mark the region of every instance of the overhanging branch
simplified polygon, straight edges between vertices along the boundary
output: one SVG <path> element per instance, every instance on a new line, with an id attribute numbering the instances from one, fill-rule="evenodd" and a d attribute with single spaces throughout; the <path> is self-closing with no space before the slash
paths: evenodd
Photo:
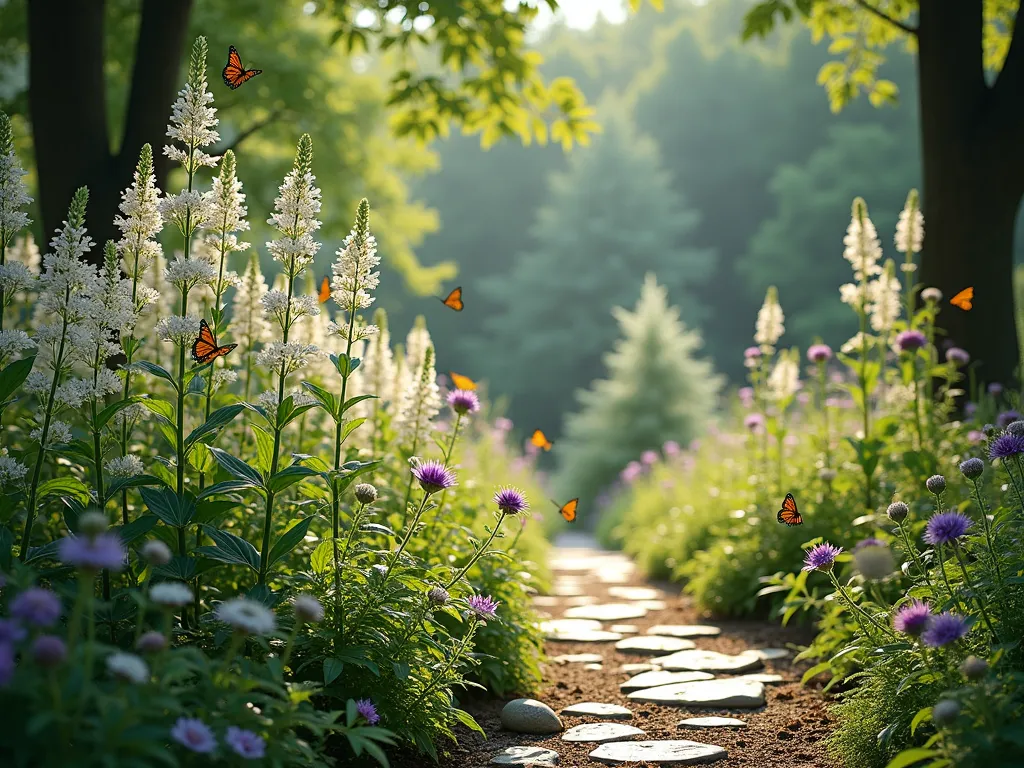
<path id="1" fill-rule="evenodd" d="M 278 120 L 285 112 L 285 108 L 279 108 L 262 120 L 257 121 L 239 133 L 229 145 L 223 146 L 219 146 L 212 150 L 212 154 L 218 155 L 222 155 L 229 150 L 235 151 L 239 145 L 251 136 L 268 125 Z"/>
<path id="2" fill-rule="evenodd" d="M 917 35 L 917 28 L 909 25 L 889 15 L 880 9 L 872 5 L 865 0 L 854 0 L 856 5 L 869 12 L 886 22 L 894 26 L 908 34 Z"/>

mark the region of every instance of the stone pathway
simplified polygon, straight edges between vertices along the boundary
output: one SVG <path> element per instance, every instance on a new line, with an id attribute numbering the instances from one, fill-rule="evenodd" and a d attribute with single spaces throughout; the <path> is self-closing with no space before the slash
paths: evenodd
<path id="1" fill-rule="evenodd" d="M 536 596 L 534 601 L 547 642 L 544 686 L 534 699 L 507 702 L 469 701 L 465 703 L 489 736 L 486 742 L 471 735 L 461 739 L 451 756 L 441 761 L 441 768 L 483 768 L 488 765 L 523 765 L 597 768 L 601 765 L 654 766 L 718 765 L 757 768 L 837 768 L 827 758 L 823 742 L 831 726 L 821 695 L 799 685 L 801 669 L 794 666 L 792 645 L 806 642 L 806 631 L 786 629 L 765 621 L 712 621 L 698 615 L 676 586 L 645 584 L 626 555 L 600 550 L 588 536 L 573 533 L 557 540 L 550 563 L 555 578 L 550 595 Z"/>

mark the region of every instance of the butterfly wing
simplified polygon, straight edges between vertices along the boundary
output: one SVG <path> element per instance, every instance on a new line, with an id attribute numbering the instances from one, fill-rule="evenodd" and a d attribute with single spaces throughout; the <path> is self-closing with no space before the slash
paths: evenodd
<path id="1" fill-rule="evenodd" d="M 205 364 L 214 360 L 219 357 L 225 356 L 239 345 L 235 343 L 233 343 L 218 347 L 208 354 L 201 362 Z"/>
<path id="2" fill-rule="evenodd" d="M 324 277 L 319 290 L 318 298 L 320 303 L 325 303 L 330 299 L 332 294 L 329 277 Z"/>
<path id="3" fill-rule="evenodd" d="M 218 349 L 215 337 L 212 330 L 204 318 L 200 320 L 200 330 L 198 335 L 192 346 L 191 353 L 194 360 L 198 363 L 202 364 L 213 358 L 211 357 Z"/>
<path id="4" fill-rule="evenodd" d="M 565 520 L 570 523 L 575 522 L 577 516 L 578 498 L 574 498 L 569 501 L 560 507 L 560 513 Z"/>
<path id="5" fill-rule="evenodd" d="M 446 298 L 442 299 L 444 305 L 456 311 L 463 311 L 464 305 L 462 298 L 462 287 L 460 286 L 451 291 Z"/>
<path id="6" fill-rule="evenodd" d="M 222 73 L 222 77 L 226 85 L 232 89 L 235 89 L 253 77 L 262 73 L 262 70 L 252 69 L 247 71 L 243 66 L 236 48 L 233 45 L 229 47 L 228 61 Z"/>
<path id="7" fill-rule="evenodd" d="M 973 286 L 963 289 L 950 299 L 951 304 L 965 311 L 971 310 L 973 306 L 974 291 Z"/>
<path id="8" fill-rule="evenodd" d="M 540 429 L 536 429 L 530 438 L 533 445 L 546 451 L 550 450 L 553 444 Z"/>
<path id="9" fill-rule="evenodd" d="M 473 380 L 466 376 L 453 372 L 449 372 L 450 378 L 457 389 L 471 391 L 476 389 L 477 385 Z"/>
<path id="10" fill-rule="evenodd" d="M 777 519 L 779 523 L 783 523 L 789 526 L 801 525 L 803 521 L 798 509 L 794 496 L 788 492 L 781 507 L 777 514 Z"/>

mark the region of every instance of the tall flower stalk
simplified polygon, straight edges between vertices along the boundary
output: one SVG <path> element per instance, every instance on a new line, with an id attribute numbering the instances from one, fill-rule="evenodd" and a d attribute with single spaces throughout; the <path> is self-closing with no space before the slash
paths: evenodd
<path id="1" fill-rule="evenodd" d="M 921 251 L 923 245 L 924 229 L 924 218 L 920 208 L 919 194 L 915 188 L 909 192 L 904 208 L 900 214 L 894 239 L 896 250 L 904 254 L 905 260 L 900 266 L 904 276 L 904 299 L 906 308 L 907 322 L 912 325 L 916 309 L 916 292 L 914 280 L 917 268 L 914 256 Z"/>
<path id="2" fill-rule="evenodd" d="M 4 112 L 0 111 L 0 271 L 7 272 L 7 249 L 18 232 L 32 223 L 23 210 L 32 200 L 22 179 L 27 173 L 21 166 L 14 150 L 12 125 L 10 119 Z M 11 298 L 10 291 L 5 284 L 6 274 L 4 280 L 0 280 L 0 330 L 4 329 L 4 311 Z"/>
<path id="3" fill-rule="evenodd" d="M 436 372 L 434 362 L 434 349 L 429 344 L 429 336 L 424 325 L 421 336 L 425 338 L 428 344 L 421 352 L 414 343 L 407 344 L 409 351 L 406 357 L 412 374 L 403 394 L 400 408 L 396 417 L 397 428 L 400 438 L 405 445 L 410 446 L 409 454 L 415 456 L 417 451 L 425 440 L 432 420 L 440 410 L 440 395 L 436 380 Z M 410 478 L 403 504 L 403 521 L 406 517 L 412 489 L 412 478 Z M 411 333 L 409 341 L 416 342 L 416 336 Z"/>
<path id="4" fill-rule="evenodd" d="M 231 329 L 234 337 L 239 344 L 239 352 L 245 359 L 242 399 L 248 401 L 253 390 L 252 385 L 253 364 L 256 346 L 270 341 L 271 325 L 263 314 L 262 301 L 268 290 L 266 282 L 260 268 L 258 255 L 254 252 L 250 257 L 237 287 L 232 304 L 231 321 Z"/>

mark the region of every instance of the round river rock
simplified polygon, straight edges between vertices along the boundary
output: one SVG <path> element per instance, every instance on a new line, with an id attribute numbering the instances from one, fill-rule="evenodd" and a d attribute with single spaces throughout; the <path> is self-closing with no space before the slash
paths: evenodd
<path id="1" fill-rule="evenodd" d="M 548 734 L 560 732 L 563 728 L 561 721 L 555 712 L 545 704 L 537 700 L 521 698 L 508 702 L 501 711 L 500 719 L 503 728 L 510 731 L 529 734 Z"/>

